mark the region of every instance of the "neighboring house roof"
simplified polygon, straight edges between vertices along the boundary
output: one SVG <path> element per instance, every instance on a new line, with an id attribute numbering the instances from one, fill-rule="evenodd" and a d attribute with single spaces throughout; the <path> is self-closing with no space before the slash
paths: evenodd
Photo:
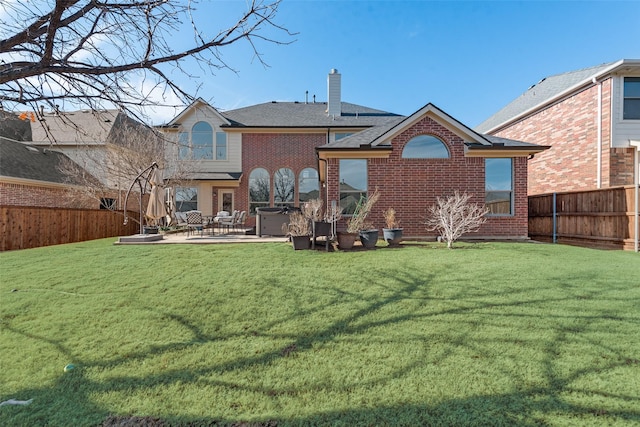
<path id="1" fill-rule="evenodd" d="M 221 113 L 232 124 L 221 126 L 225 128 L 337 128 L 369 127 L 387 122 L 390 118 L 401 117 L 396 114 L 345 102 L 341 102 L 342 114 L 336 117 L 327 115 L 327 103 L 323 102 L 310 103 L 294 102 L 280 102 L 275 101 L 228 111 Z"/>
<path id="2" fill-rule="evenodd" d="M 30 117 L 25 117 L 25 119 L 20 119 L 18 114 L 1 110 L 0 111 L 0 137 L 5 137 L 17 141 L 27 141 L 31 140 L 31 130 Z"/>
<path id="3" fill-rule="evenodd" d="M 59 152 L 41 148 L 0 137 L 0 176 L 62 184 L 74 184 L 73 179 L 59 169 L 64 166 L 65 162 L 72 162 L 68 157 Z"/>
<path id="4" fill-rule="evenodd" d="M 485 133 L 493 132 L 531 113 L 540 109 L 589 85 L 594 84 L 593 79 L 597 80 L 616 71 L 624 70 L 628 67 L 640 67 L 640 60 L 624 59 L 618 61 L 547 77 L 542 79 L 536 84 L 531 86 L 527 91 L 476 127 L 477 131 Z"/>
<path id="5" fill-rule="evenodd" d="M 81 110 L 82 111 L 62 112 L 44 112 L 39 115 L 39 119 L 32 123 L 32 141 L 37 142 L 41 142 L 48 141 L 57 143 L 96 142 L 103 143 L 107 140 L 112 129 L 117 122 L 123 120 L 119 110 L 103 110 L 99 111 Z"/>

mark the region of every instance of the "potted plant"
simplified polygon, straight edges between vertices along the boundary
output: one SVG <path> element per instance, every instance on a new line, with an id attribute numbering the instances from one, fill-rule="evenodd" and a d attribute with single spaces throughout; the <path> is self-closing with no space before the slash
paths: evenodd
<path id="1" fill-rule="evenodd" d="M 387 228 L 383 228 L 383 237 L 389 246 L 398 246 L 402 239 L 403 230 L 400 226 L 399 222 L 396 218 L 396 212 L 394 208 L 389 208 L 384 212 L 384 216 L 386 227 Z"/>
<path id="2" fill-rule="evenodd" d="M 301 208 L 303 214 L 312 224 L 312 234 L 315 236 L 321 235 L 326 236 L 330 234 L 331 225 L 325 218 L 323 214 L 323 203 L 322 199 L 318 198 L 316 199 L 312 199 L 304 203 Z"/>
<path id="3" fill-rule="evenodd" d="M 283 224 L 283 230 L 287 236 L 289 236 L 292 242 L 294 250 L 309 249 L 310 247 L 310 240 L 311 230 L 309 220 L 304 216 L 302 212 L 295 212 L 289 216 L 289 224 Z"/>
<path id="4" fill-rule="evenodd" d="M 362 196 L 358 202 L 352 216 L 347 222 L 347 226 L 346 233 L 338 233 L 338 239 L 341 249 L 348 249 L 352 248 L 356 238 L 359 236 L 363 245 L 368 248 L 375 247 L 378 236 L 378 231 L 371 223 L 367 221 L 367 218 L 380 196 L 377 187 L 369 197 Z"/>

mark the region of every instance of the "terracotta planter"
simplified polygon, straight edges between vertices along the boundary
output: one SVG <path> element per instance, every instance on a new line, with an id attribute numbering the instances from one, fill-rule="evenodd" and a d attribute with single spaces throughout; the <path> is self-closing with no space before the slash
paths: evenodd
<path id="1" fill-rule="evenodd" d="M 364 230 L 359 233 L 361 243 L 365 248 L 370 249 L 375 247 L 378 240 L 379 233 L 379 229 L 373 229 L 369 230 Z"/>
<path id="2" fill-rule="evenodd" d="M 399 245 L 402 239 L 403 229 L 401 228 L 395 228 L 391 229 L 383 228 L 383 237 L 386 243 L 390 246 L 395 246 Z"/>
<path id="3" fill-rule="evenodd" d="M 293 246 L 294 250 L 302 250 L 309 249 L 310 247 L 310 237 L 308 236 L 292 236 L 291 239 Z"/>
<path id="4" fill-rule="evenodd" d="M 356 240 L 358 236 L 358 233 L 337 232 L 338 245 L 341 250 L 345 250 L 352 249 Z"/>

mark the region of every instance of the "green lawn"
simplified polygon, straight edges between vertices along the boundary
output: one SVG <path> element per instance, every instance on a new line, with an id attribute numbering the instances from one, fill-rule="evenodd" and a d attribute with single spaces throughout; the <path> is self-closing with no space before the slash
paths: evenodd
<path id="1" fill-rule="evenodd" d="M 451 251 L 438 244 L 405 244 L 402 248 L 347 252 L 295 251 L 285 244 L 113 246 L 111 239 L 0 254 L 0 401 L 34 399 L 30 406 L 0 406 L 0 426 L 98 426 L 111 416 L 149 416 L 178 426 L 269 422 L 273 425 L 421 425 L 588 426 L 640 424 L 640 258 L 637 253 L 600 251 L 559 245 L 486 243 L 462 245 Z M 78 368 L 65 374 L 63 367 L 71 362 Z"/>

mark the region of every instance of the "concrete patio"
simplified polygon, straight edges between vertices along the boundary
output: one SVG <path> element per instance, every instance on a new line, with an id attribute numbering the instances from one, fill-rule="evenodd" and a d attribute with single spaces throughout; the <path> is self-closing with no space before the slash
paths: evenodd
<path id="1" fill-rule="evenodd" d="M 246 243 L 287 242 L 288 238 L 281 236 L 260 236 L 239 233 L 217 234 L 209 234 L 205 231 L 202 236 L 198 233 L 192 233 L 188 235 L 186 232 L 152 235 L 144 235 L 124 236 L 119 238 L 114 244 L 119 245 L 142 244 L 210 244 L 235 243 Z M 162 236 L 161 240 L 158 236 Z"/>

